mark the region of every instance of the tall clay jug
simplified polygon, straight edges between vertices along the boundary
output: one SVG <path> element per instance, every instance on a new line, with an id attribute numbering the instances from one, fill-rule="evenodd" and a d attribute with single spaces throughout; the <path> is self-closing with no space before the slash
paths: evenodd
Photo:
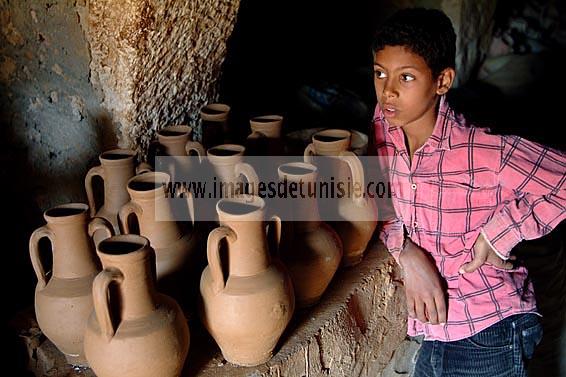
<path id="1" fill-rule="evenodd" d="M 199 166 L 206 154 L 202 145 L 198 142 L 189 140 L 192 133 L 192 127 L 185 125 L 166 126 L 157 132 L 157 140 L 150 145 L 150 152 L 156 155 L 154 161 L 155 170 L 168 173 L 174 182 L 183 182 L 192 181 L 197 182 L 201 180 Z M 192 157 L 191 153 L 196 154 L 196 157 Z"/>
<path id="2" fill-rule="evenodd" d="M 104 268 L 96 278 L 93 285 L 94 310 L 89 319 L 85 333 L 85 351 L 89 364 L 98 377 L 171 377 L 180 376 L 189 348 L 189 331 L 187 323 L 179 306 L 173 299 L 157 292 L 155 286 L 154 253 L 146 238 L 135 235 L 120 235 L 102 241 L 98 246 L 98 253 Z"/>
<path id="3" fill-rule="evenodd" d="M 288 183 L 302 184 L 307 186 L 304 191 L 307 195 L 293 202 L 292 199 L 288 199 L 292 214 L 292 234 L 285 250 L 280 253 L 282 260 L 289 271 L 293 282 L 297 307 L 301 308 L 316 304 L 332 279 L 340 264 L 343 255 L 341 239 L 335 231 L 327 224 L 321 221 L 318 208 L 316 196 L 309 197 L 308 192 L 314 192 L 316 183 L 317 170 L 314 165 L 303 163 L 287 163 L 278 167 L 279 179 Z"/>
<path id="4" fill-rule="evenodd" d="M 339 129 L 326 129 L 313 134 L 311 143 L 306 148 L 304 152 L 305 162 L 312 163 L 312 156 L 318 155 L 319 156 L 337 156 L 340 152 L 349 150 L 351 142 L 351 135 L 350 131 Z"/>
<path id="5" fill-rule="evenodd" d="M 283 122 L 283 117 L 279 115 L 262 115 L 250 119 L 250 124 L 251 132 L 247 137 L 247 145 L 249 148 L 251 155 L 267 155 L 278 156 L 283 155 L 283 144 L 281 138 L 281 134 Z"/>
<path id="6" fill-rule="evenodd" d="M 167 155 L 172 156 L 188 156 L 192 150 L 200 157 L 204 156 L 205 152 L 203 146 L 198 142 L 189 140 L 192 132 L 192 127 L 185 125 L 176 125 L 174 126 L 168 126 L 163 128 L 157 132 L 157 139 L 159 143 L 163 148 L 163 152 Z"/>
<path id="7" fill-rule="evenodd" d="M 150 243 L 156 254 L 157 274 L 158 283 L 165 278 L 174 280 L 182 275 L 184 270 L 188 267 L 197 247 L 197 233 L 194 228 L 190 229 L 183 229 L 178 222 L 174 221 L 173 208 L 174 202 L 173 198 L 169 197 L 164 188 L 170 181 L 169 175 L 161 172 L 149 172 L 131 178 L 127 184 L 127 191 L 132 199 L 123 206 L 119 213 L 120 224 L 124 234 L 130 234 L 130 215 L 134 215 L 139 226 L 139 234 L 149 239 Z M 190 220 L 194 219 L 193 195 L 187 194 L 185 204 L 188 208 Z"/>
<path id="8" fill-rule="evenodd" d="M 349 150 L 351 143 L 351 132 L 347 130 L 337 129 L 327 129 L 315 133 L 312 137 L 312 142 L 304 149 L 304 162 L 317 165 L 320 180 L 324 182 L 331 182 L 332 179 L 337 182 L 341 182 L 345 183 L 348 181 L 349 171 L 346 164 L 337 159 L 331 157 L 337 156 L 342 152 Z M 314 156 L 322 156 L 319 160 Z"/>
<path id="9" fill-rule="evenodd" d="M 367 196 L 363 167 L 358 157 L 352 151 L 340 152 L 339 159 L 347 164 L 351 173 L 353 190 L 351 197 L 345 197 L 338 200 L 338 217 L 341 221 L 333 222 L 332 225 L 340 236 L 343 242 L 344 250 L 344 254 L 342 264 L 345 266 L 352 266 L 361 262 L 364 253 L 377 225 L 377 207 L 375 201 Z"/>
<path id="10" fill-rule="evenodd" d="M 228 117 L 230 110 L 230 105 L 219 103 L 213 103 L 205 106 L 201 109 L 200 114 L 202 122 L 202 128 L 201 136 L 202 145 L 207 149 L 222 144 L 231 140 L 228 127 Z"/>
<path id="11" fill-rule="evenodd" d="M 259 185 L 259 179 L 255 171 L 252 166 L 244 162 L 244 157 L 245 147 L 241 145 L 231 144 L 224 144 L 213 147 L 207 150 L 208 159 L 218 180 L 219 185 L 224 197 L 228 197 L 243 194 L 243 183 L 241 176 L 245 177 L 249 184 L 251 194 L 254 194 Z"/>
<path id="12" fill-rule="evenodd" d="M 305 162 L 314 162 L 314 156 L 324 156 L 320 163 L 324 170 L 322 178 L 328 182 L 330 178 L 334 178 L 336 182 L 342 182 L 347 189 L 345 191 L 351 194 L 342 197 L 330 198 L 332 202 L 331 215 L 335 221 L 328 222 L 337 232 L 342 240 L 343 248 L 343 255 L 342 266 L 352 266 L 360 263 L 368 243 L 372 236 L 377 224 L 377 209 L 374 201 L 365 197 L 366 192 L 363 167 L 358 157 L 353 153 L 349 151 L 351 140 L 351 134 L 348 130 L 330 129 L 315 133 L 312 138 L 312 142 L 305 150 L 304 154 Z"/>
<path id="13" fill-rule="evenodd" d="M 273 349 L 290 320 L 294 310 L 294 297 L 292 283 L 282 264 L 278 260 L 270 258 L 265 230 L 264 215 L 265 202 L 261 198 L 249 195 L 244 195 L 236 198 L 222 199 L 216 204 L 221 226 L 209 233 L 207 250 L 208 264 L 201 276 L 200 288 L 202 299 L 201 316 L 203 323 L 220 347 L 226 360 L 237 365 L 251 366 L 263 363 L 271 358 Z M 219 244 L 222 239 L 227 239 L 227 274 L 225 279 L 219 251 Z M 280 219 L 276 218 L 277 234 L 280 235 Z"/>
<path id="14" fill-rule="evenodd" d="M 150 171 L 150 166 L 144 163 L 136 167 L 135 162 L 135 152 L 127 149 L 113 149 L 102 153 L 99 157 L 101 165 L 91 168 L 88 172 L 85 178 L 85 188 L 92 217 L 101 217 L 107 220 L 113 225 L 115 233 L 119 233 L 119 224 L 117 215 L 122 206 L 129 201 L 129 197 L 126 187 L 128 180 L 135 175 L 143 172 Z M 92 181 L 95 176 L 101 177 L 104 182 L 104 203 L 98 210 L 96 207 L 93 189 Z"/>
<path id="15" fill-rule="evenodd" d="M 48 224 L 33 231 L 29 241 L 29 249 L 31 261 L 38 280 L 35 292 L 35 312 L 40 329 L 66 357 L 68 363 L 75 365 L 87 365 L 83 349 L 83 336 L 88 318 L 93 308 L 92 283 L 99 270 L 99 266 L 91 236 L 98 230 L 105 233 L 108 238 L 113 234 L 112 225 L 100 218 L 89 219 L 87 204 L 71 203 L 57 206 L 45 211 L 44 217 Z M 46 273 L 39 254 L 39 240 L 46 236 L 51 241 L 53 257 L 51 274 Z"/>

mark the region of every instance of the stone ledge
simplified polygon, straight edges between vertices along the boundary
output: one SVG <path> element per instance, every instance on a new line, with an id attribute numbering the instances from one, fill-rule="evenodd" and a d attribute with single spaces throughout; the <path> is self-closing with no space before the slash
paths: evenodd
<path id="1" fill-rule="evenodd" d="M 191 336 L 191 345 L 184 376 L 228 376 L 232 377 L 247 376 L 377 376 L 382 372 L 391 359 L 394 351 L 406 337 L 406 312 L 402 287 L 398 274 L 398 266 L 380 243 L 370 247 L 362 263 L 352 268 L 340 271 L 318 305 L 302 312 L 297 312 L 284 335 L 273 358 L 265 364 L 255 367 L 239 367 L 226 363 L 216 345 L 194 318 L 190 318 Z M 38 376 L 55 376 L 65 377 L 78 376 L 89 377 L 94 375 L 91 370 L 76 370 L 65 364 L 64 357 L 49 341 L 42 336 L 33 318 L 33 312 L 20 317 L 19 323 L 20 335 L 25 342 L 30 356 L 30 369 Z"/>

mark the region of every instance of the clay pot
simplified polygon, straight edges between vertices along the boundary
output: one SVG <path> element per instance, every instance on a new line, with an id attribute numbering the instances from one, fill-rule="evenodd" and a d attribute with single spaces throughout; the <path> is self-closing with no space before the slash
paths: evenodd
<path id="1" fill-rule="evenodd" d="M 202 145 L 207 149 L 227 142 L 231 139 L 228 127 L 228 117 L 230 109 L 230 106 L 220 103 L 213 103 L 205 106 L 201 109 L 200 114 L 202 122 Z"/>
<path id="2" fill-rule="evenodd" d="M 346 192 L 351 194 L 332 200 L 330 211 L 332 218 L 337 220 L 328 223 L 337 231 L 342 241 L 343 247 L 342 266 L 352 266 L 360 263 L 368 243 L 372 236 L 377 224 L 377 208 L 374 200 L 368 200 L 365 196 L 365 183 L 363 167 L 358 157 L 354 153 L 349 151 L 351 140 L 351 133 L 345 130 L 329 129 L 315 133 L 312 137 L 312 143 L 308 145 L 304 152 L 304 160 L 308 163 L 315 163 L 321 172 L 322 181 L 330 182 L 332 177 L 336 183 L 341 182 Z M 315 156 L 324 156 L 318 165 Z"/>
<path id="3" fill-rule="evenodd" d="M 282 127 L 283 117 L 278 115 L 265 115 L 255 117 L 250 120 L 250 127 L 252 132 L 248 136 L 248 138 L 266 138 L 277 139 L 281 137 L 281 133 Z"/>
<path id="4" fill-rule="evenodd" d="M 127 191 L 131 197 L 130 201 L 123 206 L 119 213 L 120 224 L 123 234 L 130 234 L 130 215 L 134 215 L 139 227 L 139 234 L 149 239 L 150 243 L 156 254 L 156 269 L 158 282 L 165 278 L 173 280 L 173 275 L 182 275 L 183 270 L 189 265 L 198 247 L 197 242 L 198 238 L 194 228 L 185 233 L 180 224 L 173 220 L 173 198 L 167 197 L 163 186 L 171 181 L 168 174 L 160 172 L 151 172 L 133 177 L 127 182 Z M 192 194 L 185 194 L 186 202 L 191 220 L 195 218 Z"/>
<path id="5" fill-rule="evenodd" d="M 153 377 L 158 376 L 169 377 L 180 376 L 189 348 L 189 331 L 187 323 L 179 306 L 172 298 L 157 292 L 155 286 L 154 253 L 146 238 L 135 235 L 121 235 L 102 241 L 98 246 L 98 253 L 104 268 L 93 282 L 94 310 L 89 319 L 85 334 L 85 352 L 90 365 L 98 377 Z"/>
<path id="6" fill-rule="evenodd" d="M 265 203 L 261 198 L 249 195 L 245 195 L 235 198 L 223 199 L 216 203 L 221 225 L 209 234 L 207 255 L 208 263 L 201 276 L 200 289 L 202 299 L 201 318 L 206 328 L 218 344 L 226 360 L 237 365 L 251 366 L 263 363 L 272 358 L 272 352 L 293 314 L 295 303 L 291 279 L 280 262 L 270 257 L 265 229 L 264 216 Z M 219 244 L 225 238 L 227 242 L 227 252 L 228 266 L 223 266 L 220 259 Z M 279 218 L 275 217 L 277 239 L 279 240 L 281 222 Z M 228 271 L 224 279 L 223 267 Z"/>
<path id="7" fill-rule="evenodd" d="M 335 231 L 327 224 L 320 220 L 319 212 L 316 197 L 311 198 L 307 196 L 292 204 L 292 233 L 285 249 L 281 254 L 281 258 L 289 271 L 292 279 L 295 292 L 297 307 L 301 308 L 316 304 L 332 279 L 340 264 L 343 255 L 341 239 Z M 314 165 L 303 163 L 288 163 L 278 167 L 280 181 L 294 182 L 298 185 L 301 181 L 306 188 L 309 184 L 314 189 L 317 177 L 317 170 Z"/>
<path id="8" fill-rule="evenodd" d="M 119 224 L 117 215 L 122 206 L 129 201 L 129 196 L 127 192 L 126 187 L 128 180 L 135 175 L 143 173 L 151 170 L 150 166 L 144 163 L 137 166 L 135 164 L 135 152 L 127 149 L 114 149 L 102 153 L 99 157 L 101 165 L 91 168 L 88 172 L 85 178 L 85 187 L 89 205 L 91 217 L 101 217 L 107 220 L 113 225 L 115 233 L 119 233 Z M 92 179 L 96 176 L 102 177 L 104 184 L 104 202 L 101 208 L 97 210 L 94 198 Z"/>
<path id="9" fill-rule="evenodd" d="M 222 184 L 224 189 L 221 190 L 224 197 L 229 197 L 245 193 L 243 192 L 243 183 L 241 176 L 245 177 L 250 186 L 250 194 L 254 194 L 258 187 L 259 183 L 259 179 L 255 171 L 251 165 L 243 162 L 244 158 L 245 147 L 241 145 L 231 144 L 224 144 L 213 147 L 207 150 L 208 161 L 210 162 L 217 178 L 217 182 Z"/>
<path id="10" fill-rule="evenodd" d="M 98 229 L 109 237 L 113 235 L 112 225 L 102 218 L 89 219 L 87 204 L 71 203 L 57 206 L 45 211 L 44 217 L 48 224 L 35 230 L 29 239 L 29 249 L 31 261 L 38 280 L 35 291 L 35 311 L 38 323 L 42 331 L 65 356 L 68 363 L 75 365 L 87 365 L 83 349 L 83 337 L 87 320 L 93 308 L 92 283 L 99 270 L 99 266 L 91 237 Z M 53 259 L 51 275 L 46 273 L 39 254 L 39 240 L 46 236 L 52 244 Z"/>
<path id="11" fill-rule="evenodd" d="M 307 145 L 312 142 L 312 135 L 316 133 L 324 130 L 324 128 L 310 128 L 293 131 L 286 134 L 284 138 L 285 140 L 284 144 L 287 155 L 296 155 L 303 152 Z M 348 130 L 351 134 L 350 150 L 359 156 L 366 155 L 368 148 L 368 135 L 357 130 L 351 129 Z"/>
<path id="12" fill-rule="evenodd" d="M 350 170 L 352 179 L 352 184 L 354 188 L 352 197 L 345 197 L 338 200 L 338 217 L 341 221 L 333 222 L 332 225 L 339 235 L 342 240 L 344 249 L 344 254 L 342 264 L 345 266 L 352 266 L 361 262 L 364 253 L 377 225 L 377 207 L 375 201 L 366 197 L 364 173 L 362 164 L 359 159 L 353 152 L 346 151 L 340 153 L 339 158 L 347 164 Z M 356 187 L 361 189 L 357 191 Z"/>
<path id="13" fill-rule="evenodd" d="M 176 125 L 163 128 L 157 132 L 157 139 L 159 143 L 163 148 L 163 152 L 167 155 L 172 156 L 189 156 L 191 151 L 193 151 L 200 157 L 205 155 L 204 149 L 200 143 L 194 141 L 190 141 L 189 139 L 192 132 L 192 127 L 185 125 Z"/>
<path id="14" fill-rule="evenodd" d="M 316 155 L 321 156 L 337 156 L 340 152 L 349 150 L 351 141 L 351 134 L 349 131 L 340 129 L 325 129 L 312 135 L 312 142 L 307 147 L 304 152 L 305 162 L 310 163 L 312 162 L 311 157 Z"/>
<path id="15" fill-rule="evenodd" d="M 157 139 L 150 147 L 150 154 L 156 155 L 155 164 L 156 170 L 168 173 L 174 182 L 184 182 L 193 180 L 197 181 L 200 179 L 198 166 L 206 154 L 202 145 L 198 142 L 189 140 L 192 132 L 192 128 L 186 125 L 176 125 L 163 128 L 157 132 Z M 191 152 L 196 153 L 198 159 L 189 156 Z M 160 158 L 157 156 L 167 156 Z"/>
<path id="16" fill-rule="evenodd" d="M 281 133 L 283 122 L 283 117 L 278 115 L 266 115 L 254 117 L 250 121 L 251 132 L 247 138 L 247 145 L 249 148 L 251 155 L 269 155 L 276 156 L 283 155 L 283 144 L 281 138 Z"/>

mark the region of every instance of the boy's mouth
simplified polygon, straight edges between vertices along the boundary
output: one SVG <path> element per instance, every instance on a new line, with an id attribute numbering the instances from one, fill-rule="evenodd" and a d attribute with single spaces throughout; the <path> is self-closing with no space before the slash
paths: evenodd
<path id="1" fill-rule="evenodd" d="M 383 108 L 384 115 L 387 117 L 391 117 L 395 116 L 396 112 L 397 111 L 395 107 L 388 105 L 384 105 Z"/>

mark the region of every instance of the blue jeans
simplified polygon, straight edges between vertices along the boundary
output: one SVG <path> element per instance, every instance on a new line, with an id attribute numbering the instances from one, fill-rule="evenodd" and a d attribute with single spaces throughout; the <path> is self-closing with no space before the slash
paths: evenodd
<path id="1" fill-rule="evenodd" d="M 452 342 L 424 341 L 419 352 L 413 377 L 527 377 L 526 369 L 528 360 L 532 358 L 536 346 L 542 339 L 542 328 L 537 315 L 528 313 L 511 316 L 468 338 Z"/>

